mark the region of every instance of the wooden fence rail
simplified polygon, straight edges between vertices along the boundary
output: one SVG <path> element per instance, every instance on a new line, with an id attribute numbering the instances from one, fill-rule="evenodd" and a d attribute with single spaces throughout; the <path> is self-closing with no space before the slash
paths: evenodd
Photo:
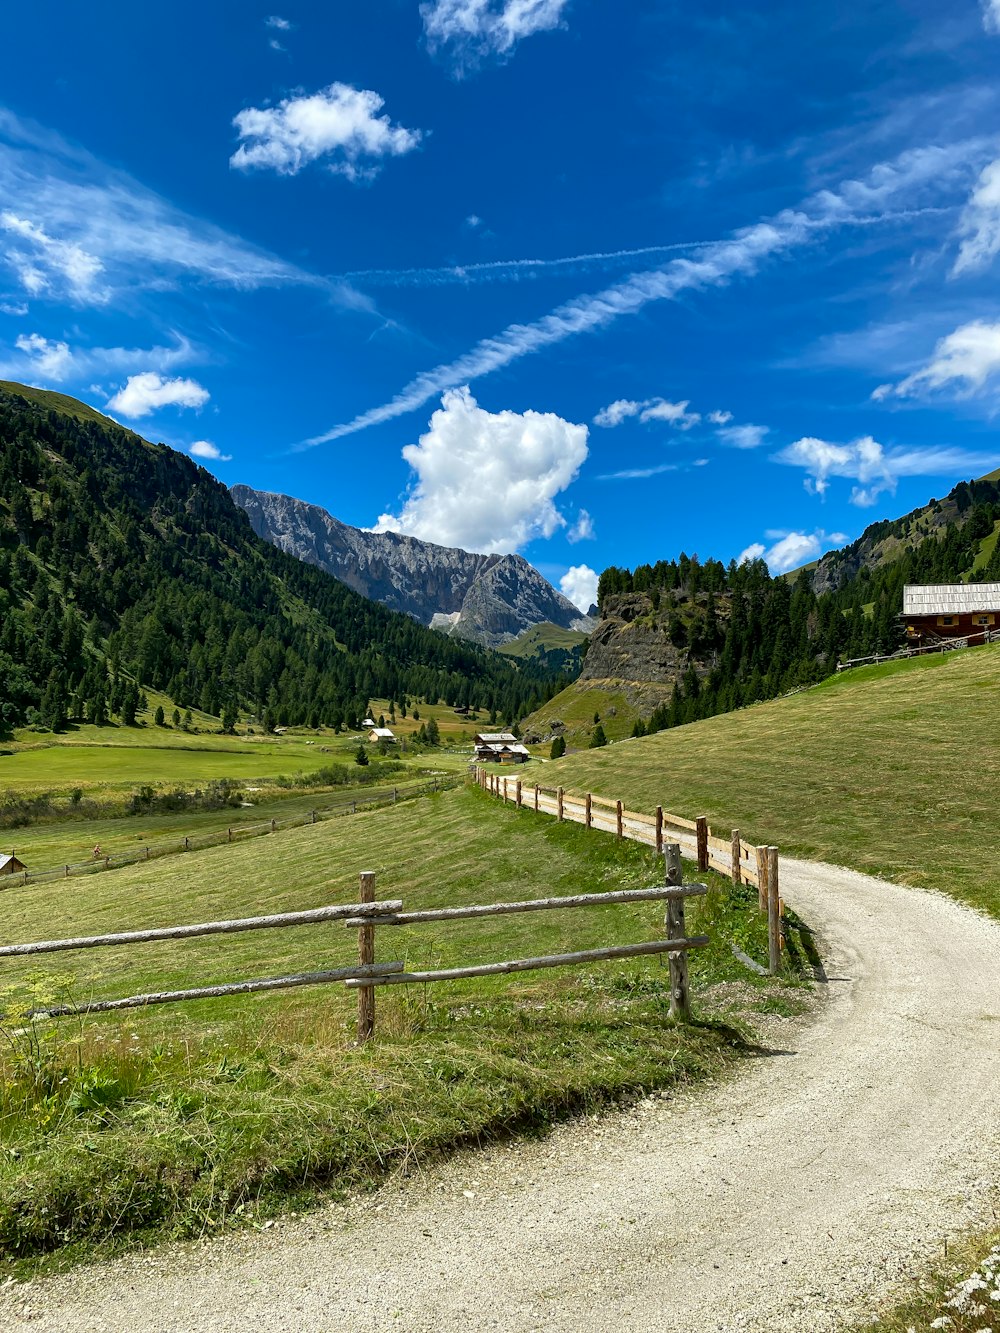
<path id="1" fill-rule="evenodd" d="M 658 853 L 663 852 L 667 833 L 685 842 L 695 855 L 700 872 L 711 869 L 730 877 L 734 886 L 745 883 L 757 889 L 760 911 L 768 913 L 769 969 L 772 974 L 780 972 L 784 935 L 784 906 L 779 893 L 779 849 L 765 845 L 759 846 L 746 842 L 735 828 L 727 839 L 713 834 L 706 816 L 691 819 L 667 812 L 659 805 L 652 814 L 627 810 L 622 802 L 593 793 L 568 793 L 563 787 L 547 788 L 535 783 L 530 801 L 523 800 L 522 779 L 490 771 L 480 765 L 475 770 L 475 781 L 482 790 L 506 802 L 512 792 L 516 804 L 594 829 L 654 847 Z"/>

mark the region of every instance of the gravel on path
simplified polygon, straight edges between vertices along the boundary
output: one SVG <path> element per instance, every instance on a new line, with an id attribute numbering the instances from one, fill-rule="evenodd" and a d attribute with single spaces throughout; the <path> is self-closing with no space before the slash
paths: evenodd
<path id="1" fill-rule="evenodd" d="M 333 1205 L 258 1233 L 159 1250 L 0 1291 L 0 1328 L 51 1333 L 272 1333 L 277 1330 L 427 1333 L 443 1330 L 699 1333 L 824 1333 L 852 1326 L 939 1251 L 944 1237 L 989 1221 L 1000 1164 L 1000 925 L 940 895 L 909 889 L 836 867 L 782 859 L 783 895 L 822 937 L 826 999 L 807 1024 L 789 1025 L 789 1040 L 718 1086 L 646 1100 L 629 1112 L 574 1121 L 542 1140 L 459 1154 L 440 1166 L 345 1205 Z"/>

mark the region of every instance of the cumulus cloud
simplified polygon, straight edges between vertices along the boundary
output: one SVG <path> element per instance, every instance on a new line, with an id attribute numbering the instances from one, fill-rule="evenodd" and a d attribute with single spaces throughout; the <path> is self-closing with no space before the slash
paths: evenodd
<path id="1" fill-rule="evenodd" d="M 846 539 L 843 533 L 828 534 L 820 530 L 810 533 L 794 531 L 767 535 L 778 538 L 768 548 L 761 542 L 751 543 L 737 558 L 738 565 L 756 559 L 764 559 L 773 575 L 785 573 L 818 558 L 823 549 L 839 545 Z"/>
<path id="2" fill-rule="evenodd" d="M 560 590 L 577 608 L 586 613 L 597 601 L 598 574 L 587 565 L 572 566 L 560 580 Z"/>
<path id="3" fill-rule="evenodd" d="M 992 34 L 1000 34 L 1000 0 L 981 0 L 981 5 L 983 24 L 986 31 Z"/>
<path id="4" fill-rule="evenodd" d="M 909 476 L 949 476 L 988 471 L 1000 460 L 1000 448 L 994 454 L 978 453 L 960 448 L 931 446 L 909 448 L 897 447 L 887 450 L 869 435 L 847 444 L 834 443 L 813 437 L 802 437 L 774 455 L 776 461 L 804 469 L 807 475 L 803 484 L 811 494 L 825 495 L 832 477 L 848 479 L 856 483 L 851 492 L 850 501 L 858 507 L 871 507 L 883 492 L 894 493 L 899 478 Z"/>
<path id="5" fill-rule="evenodd" d="M 269 169 L 283 175 L 295 175 L 307 165 L 323 157 L 327 169 L 353 180 L 369 178 L 377 172 L 380 159 L 412 152 L 422 138 L 421 132 L 392 124 L 388 115 L 379 115 L 385 100 L 375 92 L 336 82 L 317 93 L 284 99 L 275 107 L 249 107 L 238 113 L 233 122 L 243 142 L 229 160 L 232 167 L 242 170 Z"/>
<path id="6" fill-rule="evenodd" d="M 681 430 L 689 429 L 701 420 L 700 414 L 688 411 L 689 401 L 673 402 L 657 397 L 640 401 L 620 399 L 613 402 L 598 412 L 593 419 L 595 425 L 608 428 L 616 427 L 629 418 L 638 417 L 640 422 L 663 421 Z"/>
<path id="7" fill-rule="evenodd" d="M 373 531 L 399 531 L 426 540 L 471 550 L 504 553 L 517 549 L 536 537 L 549 537 L 567 522 L 555 505 L 555 498 L 572 483 L 588 454 L 586 426 L 571 423 L 552 413 L 502 411 L 494 414 L 480 407 L 466 386 L 446 392 L 418 444 L 406 446 L 401 453 L 415 473 L 415 481 L 399 515 L 382 514 Z"/>
<path id="8" fill-rule="evenodd" d="M 714 410 L 708 414 L 708 421 L 712 424 L 718 426 L 724 426 L 731 422 L 733 418 L 733 414 L 728 411 Z"/>
<path id="9" fill-rule="evenodd" d="M 201 459 L 226 462 L 231 461 L 232 457 L 221 452 L 216 445 L 206 440 L 201 440 L 191 444 L 188 451 L 191 456 Z"/>
<path id="10" fill-rule="evenodd" d="M 731 426 L 732 425 L 721 426 L 716 432 L 718 436 L 725 444 L 738 449 L 754 449 L 760 446 L 769 432 L 769 428 L 765 426 L 747 424 Z"/>
<path id="11" fill-rule="evenodd" d="M 210 397 L 209 391 L 192 379 L 179 377 L 171 379 L 165 379 L 155 372 L 143 372 L 129 377 L 126 383 L 107 403 L 108 410 L 133 418 L 144 417 L 165 406 L 174 406 L 182 408 L 200 408 Z"/>
<path id="12" fill-rule="evenodd" d="M 16 338 L 14 355 L 0 356 L 0 378 L 35 381 L 38 377 L 47 382 L 83 381 L 90 376 L 113 375 L 117 376 L 142 367 L 165 371 L 193 359 L 198 351 L 189 340 L 179 335 L 172 346 L 156 346 L 149 348 L 100 347 L 73 347 L 64 341 L 49 339 L 36 332 Z"/>
<path id="13" fill-rule="evenodd" d="M 458 71 L 474 67 L 483 59 L 490 56 L 506 57 L 511 54 L 519 41 L 528 36 L 560 27 L 567 0 L 474 0 L 430 0 L 419 7 L 429 48 L 432 52 L 447 46 L 454 57 Z"/>
<path id="14" fill-rule="evenodd" d="M 974 392 L 982 388 L 987 380 L 1000 371 L 1000 324 L 976 320 L 961 326 L 937 342 L 929 364 L 895 384 L 882 384 L 871 395 L 878 402 L 892 396 L 904 397 L 954 386 L 966 392 Z"/>
<path id="15" fill-rule="evenodd" d="M 271 29 L 286 32 L 292 30 L 292 25 L 290 21 L 278 15 L 270 15 L 265 20 L 265 26 Z"/>
<path id="16" fill-rule="evenodd" d="M 580 509 L 576 519 L 566 534 L 567 540 L 574 544 L 580 541 L 594 539 L 596 535 L 591 514 L 585 509 Z"/>

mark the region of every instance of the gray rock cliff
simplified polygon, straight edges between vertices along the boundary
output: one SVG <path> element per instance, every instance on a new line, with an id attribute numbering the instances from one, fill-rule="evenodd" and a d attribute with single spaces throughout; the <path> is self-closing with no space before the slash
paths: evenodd
<path id="1" fill-rule="evenodd" d="M 247 512 L 255 532 L 281 549 L 328 572 L 358 592 L 444 632 L 494 647 L 515 639 L 522 631 L 542 622 L 588 631 L 593 623 L 519 555 L 478 554 L 442 546 L 392 532 L 372 533 L 344 524 L 323 509 L 288 496 L 257 491 L 243 484 L 231 488 L 234 501 Z"/>

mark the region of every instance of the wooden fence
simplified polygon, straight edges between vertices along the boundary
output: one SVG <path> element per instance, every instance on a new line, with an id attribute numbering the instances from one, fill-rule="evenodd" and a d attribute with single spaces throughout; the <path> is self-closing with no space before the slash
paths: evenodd
<path id="1" fill-rule="evenodd" d="M 180 1001 L 207 999 L 336 982 L 358 989 L 358 1041 L 363 1044 L 374 1035 L 376 985 L 428 983 L 590 963 L 600 961 L 660 954 L 669 955 L 671 986 L 671 1015 L 681 1021 L 690 1018 L 687 950 L 708 945 L 708 936 L 686 936 L 684 899 L 708 893 L 705 884 L 683 884 L 679 843 L 665 847 L 666 875 L 662 886 L 531 900 L 405 912 L 402 900 L 375 901 L 375 872 L 361 872 L 357 903 L 257 917 L 0 946 L 0 958 L 23 958 L 64 951 L 123 947 L 215 935 L 322 924 L 337 920 L 358 931 L 358 964 L 305 973 L 133 995 L 120 998 L 51 1006 L 31 1011 L 23 1017 L 56 1017 L 118 1011 Z M 470 921 L 507 914 L 587 908 L 658 900 L 666 901 L 665 938 L 638 943 L 435 970 L 405 971 L 403 961 L 375 962 L 375 927 L 410 926 L 447 921 Z"/>
<path id="2" fill-rule="evenodd" d="M 836 669 L 837 673 L 857 667 L 907 659 L 918 656 L 968 648 L 977 644 L 984 645 L 1000 641 L 1000 629 L 986 629 L 950 639 L 943 639 L 936 643 L 915 647 L 905 646 L 890 654 L 872 655 L 838 662 Z"/>
<path id="3" fill-rule="evenodd" d="M 784 940 L 783 927 L 784 905 L 780 895 L 778 848 L 770 846 L 747 843 L 735 828 L 727 839 L 715 836 L 705 815 L 690 819 L 664 811 L 660 805 L 650 814 L 627 810 L 621 800 L 611 800 L 589 792 L 581 794 L 567 792 L 563 787 L 547 788 L 479 765 L 474 774 L 477 785 L 493 797 L 536 812 L 554 815 L 558 821 L 569 821 L 650 846 L 661 854 L 668 833 L 683 843 L 696 855 L 699 872 L 712 869 L 730 877 L 734 885 L 745 883 L 757 888 L 759 908 L 768 915 L 769 969 L 773 976 L 780 971 Z"/>
<path id="4" fill-rule="evenodd" d="M 275 832 L 320 822 L 424 795 L 456 785 L 463 780 L 458 776 L 446 776 L 419 783 L 381 788 L 359 789 L 364 793 L 351 798 L 330 802 L 292 816 L 251 823 L 241 822 L 206 833 L 166 839 L 107 855 L 93 856 L 86 861 L 61 865 L 40 870 L 27 870 L 0 876 L 0 890 L 100 872 L 163 857 L 267 835 Z"/>

